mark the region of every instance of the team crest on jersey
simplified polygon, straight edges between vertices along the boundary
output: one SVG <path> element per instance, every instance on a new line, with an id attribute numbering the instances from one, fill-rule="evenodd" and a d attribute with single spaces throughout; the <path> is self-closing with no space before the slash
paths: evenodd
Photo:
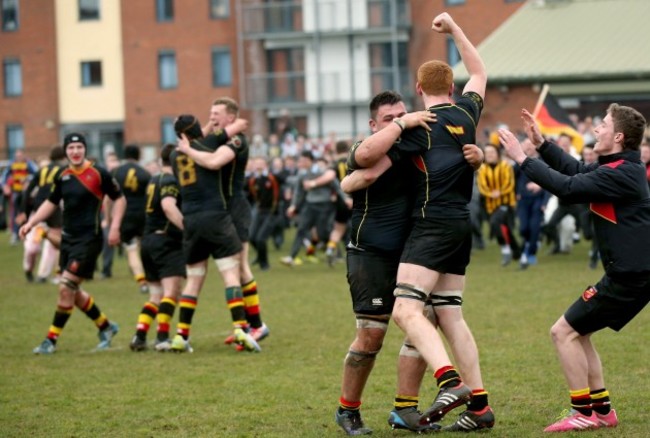
<path id="1" fill-rule="evenodd" d="M 241 147 L 242 143 L 242 141 L 240 137 L 238 136 L 234 136 L 229 142 L 233 147 L 237 149 Z"/>
<path id="2" fill-rule="evenodd" d="M 446 125 L 446 129 L 449 130 L 447 131 L 453 135 L 463 135 L 465 132 L 465 130 L 463 126 L 458 126 Z"/>
<path id="3" fill-rule="evenodd" d="M 63 175 L 61 179 L 63 180 L 61 181 L 66 181 L 70 179 L 70 175 L 68 174 L 64 174 L 66 175 Z"/>
<path id="4" fill-rule="evenodd" d="M 588 286 L 582 295 L 582 299 L 586 302 L 590 300 L 597 292 L 597 290 L 592 286 Z"/>

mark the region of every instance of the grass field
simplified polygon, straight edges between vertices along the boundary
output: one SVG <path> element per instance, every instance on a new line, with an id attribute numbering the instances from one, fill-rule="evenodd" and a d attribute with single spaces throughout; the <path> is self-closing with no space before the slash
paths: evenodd
<path id="1" fill-rule="evenodd" d="M 263 316 L 271 331 L 260 354 L 238 353 L 222 343 L 230 325 L 219 277 L 212 265 L 194 320 L 192 334 L 193 354 L 132 353 L 128 347 L 144 299 L 127 273 L 125 259 L 116 259 L 114 279 L 92 281 L 85 285 L 103 311 L 122 327 L 111 351 L 92 353 L 97 341 L 95 326 L 79 311 L 75 311 L 59 341 L 57 354 L 46 357 L 34 356 L 30 351 L 42 340 L 50 324 L 58 292 L 54 285 L 27 284 L 21 270 L 22 247 L 9 247 L 7 235 L 0 233 L 0 309 L 4 334 L 0 354 L 0 437 L 196 437 L 201 436 L 258 437 L 344 437 L 332 419 L 339 395 L 342 361 L 355 331 L 343 263 L 330 270 L 324 262 L 288 269 L 277 263 L 281 253 L 272 253 L 273 269 L 257 273 Z M 587 244 L 576 245 L 572 255 L 546 256 L 543 248 L 538 265 L 521 272 L 514 265 L 501 269 L 496 245 L 474 254 L 468 277 L 464 311 L 479 346 L 484 379 L 497 420 L 490 437 L 534 437 L 568 405 L 568 394 L 548 333 L 549 327 L 586 286 L 595 282 L 602 273 L 587 268 Z M 645 311 L 619 334 L 607 330 L 593 337 L 604 362 L 608 388 L 621 422 L 619 429 L 581 433 L 574 436 L 649 436 L 647 403 L 650 390 L 649 370 L 650 312 Z M 401 342 L 400 331 L 392 326 L 365 392 L 363 413 L 366 424 L 380 437 L 411 435 L 403 431 L 391 431 L 386 422 L 395 392 L 395 362 Z M 421 394 L 421 406 L 428 406 L 435 395 L 433 378 L 427 375 Z M 443 422 L 448 424 L 457 414 L 453 411 Z"/>

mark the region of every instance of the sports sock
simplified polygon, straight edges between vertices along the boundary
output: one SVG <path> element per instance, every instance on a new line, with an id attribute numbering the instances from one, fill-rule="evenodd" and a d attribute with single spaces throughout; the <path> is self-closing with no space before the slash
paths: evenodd
<path id="1" fill-rule="evenodd" d="M 248 326 L 246 319 L 246 313 L 244 309 L 244 302 L 242 290 L 241 286 L 234 286 L 225 288 L 225 294 L 228 307 L 231 313 L 232 321 L 234 328 L 247 328 Z"/>
<path id="2" fill-rule="evenodd" d="M 176 306 L 176 301 L 172 298 L 163 298 L 161 301 L 156 318 L 158 324 L 157 335 L 157 340 L 164 340 L 169 338 L 170 323 L 174 313 Z"/>
<path id="3" fill-rule="evenodd" d="M 611 404 L 610 400 L 609 393 L 605 388 L 601 388 L 603 389 L 594 390 L 590 392 L 591 399 L 592 403 L 591 405 L 593 410 L 597 413 L 603 415 L 607 415 L 611 410 Z"/>
<path id="4" fill-rule="evenodd" d="M 591 400 L 589 388 L 586 388 L 578 390 L 570 390 L 571 406 L 572 408 L 586 416 L 591 416 L 592 412 L 591 405 Z"/>
<path id="5" fill-rule="evenodd" d="M 64 327 L 71 315 L 75 307 L 65 307 L 57 306 L 53 320 L 52 324 L 49 329 L 47 336 L 47 338 L 55 345 Z"/>
<path id="6" fill-rule="evenodd" d="M 143 273 L 135 275 L 134 274 L 134 278 L 137 283 L 141 285 L 146 283 L 145 274 Z"/>
<path id="7" fill-rule="evenodd" d="M 143 307 L 140 314 L 139 313 L 136 335 L 140 340 L 145 340 L 151 324 L 155 318 L 158 312 L 158 305 L 152 302 L 146 302 Z"/>
<path id="8" fill-rule="evenodd" d="M 244 306 L 247 321 L 253 329 L 262 327 L 262 321 L 260 313 L 259 298 L 256 281 L 253 279 L 242 286 L 242 290 Z"/>
<path id="9" fill-rule="evenodd" d="M 471 411 L 479 411 L 483 409 L 488 406 L 488 392 L 481 388 L 482 389 L 476 389 L 472 390 L 472 397 L 467 409 Z"/>
<path id="10" fill-rule="evenodd" d="M 396 410 L 400 410 L 413 407 L 417 408 L 419 400 L 419 396 L 401 395 L 399 394 L 395 396 L 394 402 L 394 406 Z"/>
<path id="11" fill-rule="evenodd" d="M 342 395 L 339 400 L 339 411 L 349 410 L 350 411 L 357 411 L 359 410 L 361 405 L 361 401 L 353 402 L 346 400 Z"/>
<path id="12" fill-rule="evenodd" d="M 440 368 L 433 374 L 437 381 L 437 386 L 441 389 L 449 387 L 454 387 L 461 383 L 461 379 L 459 374 L 453 366 L 450 365 Z"/>
<path id="13" fill-rule="evenodd" d="M 109 327 L 109 323 L 108 319 L 105 314 L 103 314 L 95 303 L 93 297 L 90 295 L 88 295 L 88 300 L 86 303 L 81 309 L 95 324 L 100 331 L 105 329 Z"/>
<path id="14" fill-rule="evenodd" d="M 198 298 L 193 296 L 181 295 L 179 302 L 179 321 L 177 325 L 177 334 L 183 337 L 183 339 L 188 340 L 193 317 L 197 304 Z"/>

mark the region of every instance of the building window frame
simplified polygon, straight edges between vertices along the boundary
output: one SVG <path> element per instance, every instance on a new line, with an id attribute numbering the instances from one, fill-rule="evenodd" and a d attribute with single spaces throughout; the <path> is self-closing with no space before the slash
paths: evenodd
<path id="1" fill-rule="evenodd" d="M 212 66 L 212 83 L 213 87 L 227 87 L 232 85 L 233 75 L 232 52 L 230 47 L 213 47 L 212 50 L 211 62 Z"/>
<path id="2" fill-rule="evenodd" d="M 161 23 L 174 21 L 174 0 L 155 0 L 156 20 Z"/>
<path id="3" fill-rule="evenodd" d="M 100 87 L 103 85 L 102 62 L 99 60 L 90 60 L 88 61 L 81 61 L 80 65 L 81 67 L 81 85 L 83 88 L 96 87 Z"/>
<path id="4" fill-rule="evenodd" d="M 230 18 L 231 13 L 230 8 L 230 0 L 209 0 L 210 14 L 210 19 L 226 19 Z"/>
<path id="5" fill-rule="evenodd" d="M 176 143 L 177 139 L 176 133 L 174 128 L 174 124 L 175 120 L 173 117 L 162 117 L 160 120 L 160 135 L 162 145 L 169 143 Z"/>
<path id="6" fill-rule="evenodd" d="M 2 32 L 14 32 L 18 30 L 20 26 L 19 15 L 19 0 L 1 0 L 1 5 L 0 12 L 2 16 Z"/>
<path id="7" fill-rule="evenodd" d="M 178 86 L 178 68 L 175 51 L 171 50 L 160 50 L 158 56 L 159 88 L 164 90 L 167 89 L 176 89 Z"/>
<path id="8" fill-rule="evenodd" d="M 15 151 L 20 150 L 25 148 L 25 138 L 23 124 L 7 124 L 6 127 L 5 138 L 7 146 L 9 159 L 11 159 L 14 157 Z"/>
<path id="9" fill-rule="evenodd" d="M 78 0 L 78 13 L 79 21 L 95 21 L 100 20 L 101 0 Z"/>
<path id="10" fill-rule="evenodd" d="M 453 38 L 451 36 L 447 36 L 446 43 L 447 59 L 447 63 L 452 67 L 453 67 L 462 60 L 459 52 Z"/>
<path id="11" fill-rule="evenodd" d="M 5 58 L 3 62 L 4 90 L 4 97 L 19 97 L 23 95 L 22 74 L 22 65 L 20 59 L 14 58 Z"/>
<path id="12" fill-rule="evenodd" d="M 445 6 L 459 6 L 464 5 L 466 4 L 466 0 L 445 0 Z"/>

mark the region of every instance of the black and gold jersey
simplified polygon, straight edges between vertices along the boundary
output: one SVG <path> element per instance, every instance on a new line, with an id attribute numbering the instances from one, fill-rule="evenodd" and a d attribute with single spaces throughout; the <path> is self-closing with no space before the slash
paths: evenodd
<path id="1" fill-rule="evenodd" d="M 472 167 L 464 158 L 462 149 L 464 145 L 476 143 L 476 131 L 483 105 L 483 99 L 473 91 L 464 94 L 455 104 L 449 103 L 432 106 L 428 109 L 437 115 L 437 122 L 430 123 L 431 131 L 418 127 L 404 131 L 396 146 L 399 150 L 413 154 L 412 160 L 417 170 L 417 197 L 413 217 L 464 218 L 469 217 L 468 203 L 471 199 L 473 185 L 474 171 Z"/>

